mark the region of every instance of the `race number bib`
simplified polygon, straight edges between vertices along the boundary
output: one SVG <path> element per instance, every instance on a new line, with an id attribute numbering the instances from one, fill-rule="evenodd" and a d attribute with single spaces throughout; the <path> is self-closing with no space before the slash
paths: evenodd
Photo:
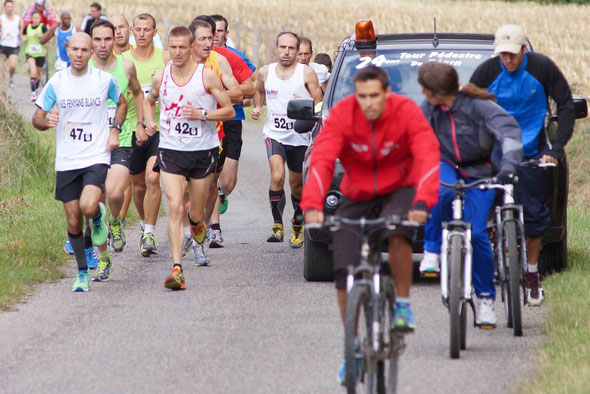
<path id="1" fill-rule="evenodd" d="M 277 115 L 273 115 L 273 123 L 274 127 L 276 130 L 285 131 L 290 131 L 294 129 L 294 121 L 290 119 L 285 116 Z"/>
<path id="2" fill-rule="evenodd" d="M 144 95 L 144 97 L 147 97 L 149 95 L 151 88 L 151 83 L 149 84 L 141 84 L 141 90 L 143 91 Z"/>
<path id="3" fill-rule="evenodd" d="M 114 123 L 116 112 L 117 107 L 115 106 L 109 106 L 107 107 L 107 111 L 108 123 L 109 127 L 113 125 Z"/>
<path id="4" fill-rule="evenodd" d="M 42 45 L 40 44 L 32 44 L 29 46 L 29 50 L 30 54 L 42 54 Z"/>
<path id="5" fill-rule="evenodd" d="M 72 122 L 68 121 L 65 125 L 65 129 L 64 138 L 66 142 L 73 143 L 89 143 L 93 142 L 93 127 L 92 122 Z"/>
<path id="6" fill-rule="evenodd" d="M 192 138 L 201 136 L 201 132 L 200 125 L 201 121 L 197 120 L 192 120 L 181 118 L 171 118 L 171 124 L 170 133 L 181 138 Z"/>

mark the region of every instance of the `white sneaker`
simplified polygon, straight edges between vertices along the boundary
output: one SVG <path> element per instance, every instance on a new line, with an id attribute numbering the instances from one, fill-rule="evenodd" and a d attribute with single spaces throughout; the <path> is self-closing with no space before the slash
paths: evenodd
<path id="1" fill-rule="evenodd" d="M 476 323 L 479 326 L 492 326 L 487 328 L 495 328 L 497 321 L 496 315 L 494 307 L 494 302 L 492 298 L 478 298 L 478 307 Z"/>
<path id="2" fill-rule="evenodd" d="M 424 256 L 420 263 L 419 272 L 420 270 L 421 275 L 425 275 L 426 273 L 437 274 L 440 272 L 439 259 L 439 255 L 435 253 L 424 251 Z"/>
<path id="3" fill-rule="evenodd" d="M 182 249 L 182 257 L 186 257 L 185 256 L 190 250 L 193 244 L 193 238 L 191 237 L 187 237 L 185 236 Z"/>
<path id="4" fill-rule="evenodd" d="M 32 92 L 31 95 L 31 101 L 34 102 L 37 100 L 37 94 L 36 92 Z"/>
<path id="5" fill-rule="evenodd" d="M 224 247 L 223 243 L 223 239 L 222 235 L 221 230 L 212 229 L 210 233 L 210 237 L 209 246 L 211 248 L 220 248 Z"/>

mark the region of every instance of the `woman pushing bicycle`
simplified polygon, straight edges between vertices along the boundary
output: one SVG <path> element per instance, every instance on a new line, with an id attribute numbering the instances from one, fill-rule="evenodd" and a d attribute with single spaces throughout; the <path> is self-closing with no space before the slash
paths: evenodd
<path id="1" fill-rule="evenodd" d="M 441 164 L 440 177 L 441 182 L 454 184 L 461 178 L 467 183 L 494 176 L 498 170 L 491 161 L 492 151 L 496 143 L 501 147 L 502 157 L 497 178 L 500 183 L 512 182 L 516 168 L 522 157 L 522 145 L 520 127 L 514 118 L 497 104 L 494 96 L 470 83 L 460 88 L 456 70 L 447 64 L 430 62 L 421 66 L 418 72 L 418 80 L 426 99 L 421 106 L 425 116 L 433 128 L 440 145 Z M 493 303 L 495 299 L 494 266 L 491 245 L 486 229 L 487 219 L 494 200 L 494 190 L 471 189 L 466 191 L 465 218 L 472 224 L 473 268 L 472 280 L 478 300 L 476 324 L 480 326 L 496 327 L 496 316 Z M 451 219 L 452 190 L 440 187 L 438 204 L 431 210 L 431 217 L 425 224 L 424 257 L 420 265 L 421 274 L 438 273 L 442 238 L 442 222 Z"/>

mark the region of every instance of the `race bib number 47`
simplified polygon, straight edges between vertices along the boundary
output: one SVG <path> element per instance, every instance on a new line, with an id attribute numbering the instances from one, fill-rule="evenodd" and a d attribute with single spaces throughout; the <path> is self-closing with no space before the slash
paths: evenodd
<path id="1" fill-rule="evenodd" d="M 81 143 L 89 143 L 93 142 L 93 131 L 92 122 L 67 122 L 65 127 L 66 127 L 64 135 L 66 142 Z"/>

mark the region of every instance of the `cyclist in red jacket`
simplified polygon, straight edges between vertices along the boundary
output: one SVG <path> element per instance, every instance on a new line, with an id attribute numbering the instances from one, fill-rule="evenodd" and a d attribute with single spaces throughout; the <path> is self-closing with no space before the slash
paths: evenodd
<path id="1" fill-rule="evenodd" d="M 428 211 L 437 202 L 439 185 L 439 144 L 433 131 L 419 107 L 408 98 L 392 93 L 387 72 L 375 66 L 369 66 L 360 70 L 354 77 L 355 94 L 344 99 L 334 106 L 314 144 L 307 179 L 303 189 L 301 207 L 305 214 L 305 223 L 321 223 L 324 219 L 323 209 L 324 201 L 332 180 L 336 158 L 340 159 L 345 171 L 341 186 L 344 200 L 337 212 L 339 216 L 350 218 L 368 217 L 378 212 L 377 216 L 399 215 L 420 223 L 426 222 Z M 384 234 L 388 237 L 390 265 L 398 292 L 394 320 L 395 328 L 404 331 L 414 331 L 415 325 L 409 302 L 409 293 L 412 276 L 412 252 L 411 243 L 414 233 L 411 228 L 401 228 Z M 334 235 L 334 273 L 341 315 L 344 321 L 347 296 L 345 286 L 348 265 L 358 264 L 360 259 L 360 240 L 357 235 L 344 231 L 336 231 Z"/>

